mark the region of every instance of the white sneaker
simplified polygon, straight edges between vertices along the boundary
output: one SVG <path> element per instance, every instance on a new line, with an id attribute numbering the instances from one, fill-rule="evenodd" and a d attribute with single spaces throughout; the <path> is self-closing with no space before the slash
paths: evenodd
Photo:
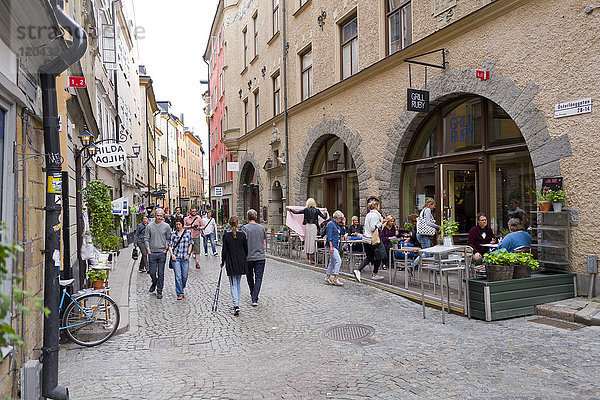
<path id="1" fill-rule="evenodd" d="M 326 277 L 324 281 L 325 284 L 329 285 L 333 285 L 335 283 L 328 277 Z"/>
<path id="2" fill-rule="evenodd" d="M 344 284 L 338 279 L 340 278 L 334 278 L 332 282 L 334 284 L 332 285 L 339 286 L 343 286 Z"/>
<path id="3" fill-rule="evenodd" d="M 372 278 L 374 280 L 380 280 L 384 279 L 384 277 L 380 275 L 373 275 Z"/>
<path id="4" fill-rule="evenodd" d="M 361 282 L 361 272 L 359 270 L 355 269 L 356 270 L 353 270 L 354 275 L 356 279 L 360 284 Z"/>

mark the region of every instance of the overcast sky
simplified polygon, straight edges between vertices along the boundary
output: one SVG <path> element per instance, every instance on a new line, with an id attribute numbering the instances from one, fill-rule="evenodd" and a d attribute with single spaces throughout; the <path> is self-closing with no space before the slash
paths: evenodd
<path id="1" fill-rule="evenodd" d="M 173 114 L 178 116 L 183 112 L 185 125 L 193 129 L 202 139 L 205 151 L 208 151 L 208 143 L 207 128 L 203 111 L 204 103 L 201 96 L 207 89 L 207 85 L 201 85 L 198 81 L 207 79 L 207 68 L 202 58 L 210 31 L 218 0 L 133 0 L 138 31 L 144 33 L 138 35 L 140 64 L 145 65 L 147 73 L 152 78 L 157 101 L 171 101 Z"/>

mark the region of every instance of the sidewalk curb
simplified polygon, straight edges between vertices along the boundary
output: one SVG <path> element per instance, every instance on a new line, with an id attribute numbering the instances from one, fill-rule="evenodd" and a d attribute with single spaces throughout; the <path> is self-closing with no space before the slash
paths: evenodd
<path id="1" fill-rule="evenodd" d="M 600 326 L 600 305 L 591 301 L 584 305 L 579 307 L 568 304 L 543 304 L 535 307 L 535 314 L 565 321 L 578 323 L 589 326 Z M 575 298 L 567 300 L 578 301 L 586 301 L 580 298 Z"/>

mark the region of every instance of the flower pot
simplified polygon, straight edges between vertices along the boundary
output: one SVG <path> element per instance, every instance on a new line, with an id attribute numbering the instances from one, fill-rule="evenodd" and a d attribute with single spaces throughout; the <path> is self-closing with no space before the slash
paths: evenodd
<path id="1" fill-rule="evenodd" d="M 551 207 L 551 202 L 547 201 L 540 201 L 539 203 L 538 201 L 540 211 L 550 211 Z"/>
<path id="2" fill-rule="evenodd" d="M 561 212 L 563 204 L 562 203 L 558 203 L 554 202 L 552 203 L 553 211 L 556 212 Z"/>
<path id="3" fill-rule="evenodd" d="M 530 278 L 531 276 L 531 267 L 523 265 L 515 265 L 514 268 L 513 279 Z"/>
<path id="4" fill-rule="evenodd" d="M 509 280 L 513 279 L 514 269 L 513 265 L 496 265 L 490 264 L 486 266 L 487 281 L 494 281 Z"/>
<path id="5" fill-rule="evenodd" d="M 443 239 L 443 245 L 446 246 L 453 246 L 453 237 L 451 236 L 444 236 Z"/>
<path id="6" fill-rule="evenodd" d="M 97 290 L 100 289 L 102 289 L 104 286 L 104 281 L 102 280 L 96 280 L 92 282 L 93 288 Z"/>

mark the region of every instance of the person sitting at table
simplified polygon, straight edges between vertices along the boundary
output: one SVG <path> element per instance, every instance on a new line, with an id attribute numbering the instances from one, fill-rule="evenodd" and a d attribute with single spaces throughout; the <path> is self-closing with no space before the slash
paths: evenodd
<path id="1" fill-rule="evenodd" d="M 386 251 L 386 257 L 382 260 L 384 265 L 381 268 L 385 270 L 390 265 L 389 255 L 389 250 L 392 246 L 391 239 L 395 237 L 396 238 L 400 235 L 396 225 L 395 219 L 391 214 L 386 217 L 387 221 L 384 225 L 380 233 L 380 238 L 385 247 Z"/>
<path id="2" fill-rule="evenodd" d="M 359 223 L 359 219 L 358 216 L 353 216 L 352 219 L 352 224 L 349 226 L 348 231 L 348 236 L 351 236 L 362 237 L 363 231 L 363 226 Z M 352 251 L 355 252 L 361 252 L 363 251 L 363 247 L 361 243 L 357 243 L 359 244 L 352 244 Z"/>
<path id="3" fill-rule="evenodd" d="M 498 247 L 498 251 L 504 249 L 509 252 L 513 252 L 516 248 L 524 246 L 530 247 L 532 240 L 531 235 L 523 230 L 522 224 L 520 219 L 516 218 L 513 218 L 508 221 L 508 226 L 511 233 L 510 233 L 504 237 Z"/>
<path id="4" fill-rule="evenodd" d="M 495 244 L 496 240 L 492 231 L 488 224 L 486 213 L 481 212 L 477 214 L 477 225 L 470 229 L 468 237 L 468 245 L 472 247 L 474 252 L 473 257 L 474 261 L 477 263 L 481 262 L 483 255 L 491 249 L 483 245 L 488 244 Z"/>

